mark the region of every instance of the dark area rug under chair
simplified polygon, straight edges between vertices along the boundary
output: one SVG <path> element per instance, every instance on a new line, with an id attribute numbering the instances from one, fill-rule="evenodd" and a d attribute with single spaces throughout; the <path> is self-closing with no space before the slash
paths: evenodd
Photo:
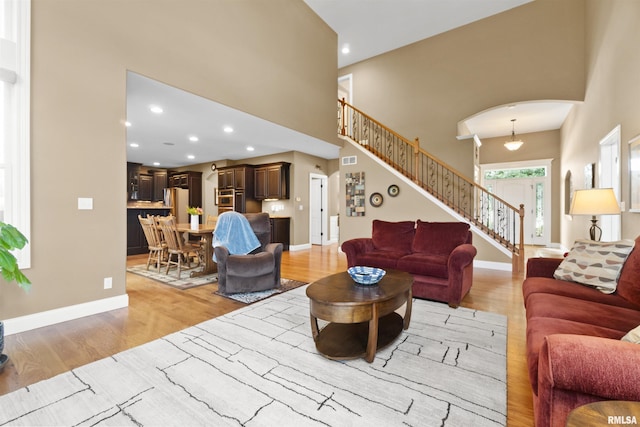
<path id="1" fill-rule="evenodd" d="M 190 277 L 191 270 L 185 270 L 181 272 L 180 279 L 178 279 L 176 269 L 170 270 L 169 274 L 165 274 L 165 269 L 158 270 L 152 267 L 147 270 L 145 263 L 127 268 L 129 272 L 140 275 L 178 289 L 189 289 L 194 287 L 217 283 L 217 274 L 206 275 L 198 277 Z M 306 284 L 305 282 L 298 281 L 291 279 L 282 278 L 280 287 L 264 291 L 241 293 L 229 294 L 219 293 L 216 289 L 215 294 L 241 302 L 250 304 L 277 294 L 282 293 Z"/>
<path id="2" fill-rule="evenodd" d="M 315 349 L 309 322 L 309 303 L 304 286 L 258 302 L 162 338 L 67 372 L 0 397 L 0 425 L 122 425 L 311 426 L 504 426 L 506 422 L 506 316 L 463 308 L 451 309 L 445 304 L 414 299 L 411 325 L 389 346 L 378 351 L 371 365 L 362 359 L 335 361 L 324 358 Z"/>

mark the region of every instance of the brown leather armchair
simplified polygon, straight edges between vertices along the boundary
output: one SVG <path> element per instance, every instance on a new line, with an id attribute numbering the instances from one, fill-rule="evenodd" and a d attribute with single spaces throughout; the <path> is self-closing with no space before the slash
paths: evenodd
<path id="1" fill-rule="evenodd" d="M 244 214 L 260 243 L 260 247 L 246 255 L 236 255 L 230 254 L 228 249 L 223 246 L 214 247 L 215 258 L 218 266 L 218 284 L 220 293 L 228 293 L 255 292 L 274 288 L 280 285 L 281 260 L 283 248 L 282 243 L 270 243 L 271 237 L 270 219 L 268 213 L 257 213 L 255 214 Z"/>

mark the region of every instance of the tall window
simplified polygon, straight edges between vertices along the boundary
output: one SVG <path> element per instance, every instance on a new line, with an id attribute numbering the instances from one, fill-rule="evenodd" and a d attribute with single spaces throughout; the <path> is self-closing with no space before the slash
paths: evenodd
<path id="1" fill-rule="evenodd" d="M 30 0 L 0 0 L 0 221 L 13 224 L 30 240 L 30 121 Z M 25 249 L 16 254 L 21 268 L 30 268 L 30 249 L 28 245 Z"/>

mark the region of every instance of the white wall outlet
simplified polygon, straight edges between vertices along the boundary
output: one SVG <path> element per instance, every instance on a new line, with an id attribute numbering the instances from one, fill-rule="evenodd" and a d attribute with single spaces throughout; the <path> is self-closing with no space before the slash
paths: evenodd
<path id="1" fill-rule="evenodd" d="M 92 210 L 93 208 L 93 198 L 83 198 L 79 197 L 78 200 L 78 210 Z"/>
<path id="2" fill-rule="evenodd" d="M 106 277 L 108 278 L 104 278 L 104 289 L 111 289 L 112 287 L 112 277 Z"/>

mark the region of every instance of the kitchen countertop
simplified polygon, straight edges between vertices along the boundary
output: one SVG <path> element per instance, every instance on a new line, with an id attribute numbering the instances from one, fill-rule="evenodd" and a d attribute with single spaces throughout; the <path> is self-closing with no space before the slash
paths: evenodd
<path id="1" fill-rule="evenodd" d="M 171 206 L 167 206 L 162 204 L 156 203 L 149 203 L 140 202 L 136 203 L 130 203 L 127 205 L 127 209 L 171 209 Z"/>

